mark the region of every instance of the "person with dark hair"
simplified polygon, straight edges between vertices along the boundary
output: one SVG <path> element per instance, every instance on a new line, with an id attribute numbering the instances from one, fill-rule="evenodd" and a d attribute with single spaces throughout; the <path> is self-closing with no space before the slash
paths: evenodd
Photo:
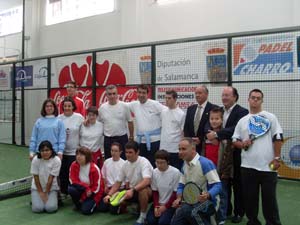
<path id="1" fill-rule="evenodd" d="M 128 184 L 127 190 L 124 196 L 124 200 L 123 204 L 126 204 L 126 202 L 138 202 L 140 210 L 140 215 L 135 224 L 136 225 L 140 225 L 144 224 L 145 219 L 148 205 L 148 201 L 150 200 L 151 196 L 151 191 L 150 187 L 152 174 L 153 169 L 149 161 L 145 158 L 139 155 L 139 146 L 137 142 L 133 141 L 129 141 L 125 146 L 126 156 L 127 159 L 122 167 L 118 176 L 115 183 L 104 199 L 104 203 L 108 203 L 112 195 L 117 192 L 120 188 L 123 182 L 125 182 Z"/>
<path id="2" fill-rule="evenodd" d="M 59 115 L 58 117 L 64 124 L 66 135 L 66 143 L 65 148 L 63 154 L 61 170 L 59 175 L 60 181 L 60 186 L 62 194 L 67 194 L 68 187 L 69 181 L 69 169 L 73 161 L 75 161 L 75 156 L 76 150 L 79 146 L 79 134 L 81 125 L 84 120 L 83 116 L 79 113 L 75 113 L 76 105 L 73 98 L 66 96 L 62 102 L 63 106 L 63 111 L 64 113 Z"/>
<path id="3" fill-rule="evenodd" d="M 170 154 L 170 164 L 180 170 L 183 162 L 180 158 L 179 160 L 178 151 L 178 145 L 183 135 L 183 130 L 185 118 L 185 113 L 178 107 L 176 103 L 177 99 L 177 92 L 173 90 L 168 90 L 170 91 L 166 91 L 165 99 L 167 108 L 166 108 L 161 112 L 161 116 L 162 126 L 161 132 L 160 149 L 166 149 Z"/>
<path id="4" fill-rule="evenodd" d="M 228 155 L 229 157 L 225 162 L 223 159 L 221 163 L 224 167 L 225 163 L 226 165 L 232 167 L 227 170 L 233 170 L 233 174 L 228 177 L 221 176 L 222 183 L 221 204 L 219 210 L 219 216 L 221 221 L 226 221 L 227 215 L 231 215 L 232 208 L 230 198 L 231 200 L 231 187 L 233 187 L 234 203 L 234 207 L 233 211 L 234 215 L 232 218 L 233 223 L 240 223 L 245 212 L 242 192 L 241 173 L 241 150 L 232 147 L 232 154 Z M 241 118 L 248 114 L 249 111 L 241 106 L 237 103 L 239 96 L 237 89 L 233 87 L 224 87 L 222 93 L 222 100 L 224 113 L 223 116 L 223 127 L 218 131 L 211 131 L 206 134 L 207 139 L 210 141 L 218 140 L 219 141 L 228 142 L 223 146 L 223 150 L 228 149 L 227 145 L 231 146 L 232 142 L 231 139 L 236 125 Z M 232 161 L 234 164 L 227 164 Z"/>
<path id="5" fill-rule="evenodd" d="M 263 99 L 264 96 L 262 91 L 258 89 L 254 89 L 250 91 L 248 99 L 250 113 L 244 117 L 240 119 L 235 128 L 232 138 L 233 143 L 236 148 L 241 149 L 241 175 L 243 195 L 245 203 L 245 210 L 248 220 L 247 225 L 259 225 L 262 223 L 258 220 L 259 202 L 259 192 L 261 191 L 263 214 L 266 224 L 281 225 L 278 206 L 276 197 L 277 175 L 277 170 L 280 166 L 281 154 L 281 148 L 283 141 L 283 131 L 275 115 L 262 109 Z M 250 119 L 255 117 L 264 118 L 270 125 L 270 129 L 264 134 L 255 140 L 251 139 L 248 128 Z"/>
<path id="6" fill-rule="evenodd" d="M 151 185 L 153 199 L 153 203 L 148 211 L 146 219 L 148 225 L 169 225 L 176 209 L 171 206 L 173 202 L 176 198 L 176 193 L 180 177 L 180 173 L 178 169 L 170 165 L 169 164 L 169 153 L 165 150 L 160 150 L 155 153 L 155 161 L 157 168 L 153 172 L 152 180 Z"/>
<path id="7" fill-rule="evenodd" d="M 124 148 L 129 139 L 133 141 L 133 135 L 134 131 L 133 120 L 128 105 L 124 102 L 119 100 L 117 88 L 115 85 L 107 85 L 106 88 L 106 96 L 108 101 L 102 104 L 99 108 L 99 114 L 98 119 L 103 123 L 104 133 L 104 155 L 106 160 L 111 157 L 110 153 L 111 149 L 110 147 L 113 142 L 119 142 L 122 146 L 122 153 L 121 157 L 125 160 L 125 153 Z M 129 138 L 128 135 L 128 130 L 129 132 Z"/>
<path id="8" fill-rule="evenodd" d="M 31 188 L 31 193 L 32 211 L 37 213 L 47 211 L 45 212 L 51 213 L 57 211 L 58 207 L 58 202 L 57 198 L 59 189 L 57 178 L 61 165 L 61 160 L 56 155 L 56 153 L 53 148 L 51 142 L 44 140 L 39 145 L 39 150 L 37 154 L 33 159 L 31 163 L 31 167 L 30 172 L 33 176 Z"/>
<path id="9" fill-rule="evenodd" d="M 67 82 L 66 87 L 67 92 L 67 96 L 64 97 L 71 97 L 73 100 L 76 106 L 74 110 L 74 112 L 79 113 L 84 117 L 85 117 L 86 113 L 85 105 L 82 99 L 78 97 L 77 96 L 77 86 L 75 81 L 71 81 L 71 80 Z M 59 112 L 60 114 L 63 113 L 63 106 L 62 101 L 59 105 Z"/>
<path id="10" fill-rule="evenodd" d="M 103 193 L 104 185 L 102 181 L 101 174 L 100 170 L 95 163 L 92 162 L 92 152 L 88 148 L 84 147 L 79 147 L 76 151 L 76 161 L 73 162 L 70 168 L 70 184 L 68 188 L 68 193 L 71 195 L 73 203 L 75 204 L 76 209 L 80 210 L 84 215 L 92 214 L 101 200 Z"/>
<path id="11" fill-rule="evenodd" d="M 209 113 L 212 108 L 217 107 L 217 106 L 213 104 L 208 101 L 208 90 L 206 86 L 205 85 L 201 85 L 195 89 L 195 96 L 197 103 L 192 105 L 188 107 L 185 120 L 184 127 L 184 136 L 193 138 L 196 144 L 196 149 L 199 154 L 202 154 L 203 146 L 204 148 L 205 132 L 205 126 L 208 121 L 209 117 Z"/>
<path id="12" fill-rule="evenodd" d="M 30 141 L 29 150 L 30 150 L 29 159 L 32 160 L 34 156 L 38 151 L 38 147 L 42 141 L 47 140 L 52 144 L 54 150 L 58 155 L 62 159 L 63 152 L 65 147 L 66 137 L 65 128 L 63 122 L 57 118 L 58 110 L 54 100 L 50 99 L 46 99 L 42 105 L 41 113 L 41 117 L 36 121 L 32 130 L 32 133 Z"/>
<path id="13" fill-rule="evenodd" d="M 83 123 L 80 129 L 80 146 L 83 146 L 89 148 L 92 152 L 92 158 L 94 163 L 101 169 L 103 164 L 103 158 L 102 154 L 101 149 L 103 138 L 103 123 L 98 121 L 97 120 L 98 115 L 98 111 L 97 107 L 93 106 L 92 106 L 87 109 L 87 120 L 86 118 L 87 123 Z"/>
<path id="14" fill-rule="evenodd" d="M 189 182 L 194 182 L 202 191 L 198 197 L 199 203 L 202 203 L 208 201 L 208 204 L 212 205 L 216 210 L 218 206 L 219 196 L 222 187 L 216 168 L 211 160 L 209 160 L 205 157 L 198 154 L 196 150 L 196 145 L 192 138 L 185 137 L 180 141 L 179 146 L 179 153 L 180 157 L 184 160 L 184 164 L 181 171 L 181 175 L 179 183 L 177 190 L 177 199 L 174 201 L 172 206 L 178 208 L 171 222 L 171 225 L 184 225 L 188 224 L 192 225 L 195 224 L 199 224 L 196 219 L 195 214 L 191 212 L 198 206 L 198 203 L 192 205 L 182 202 L 182 195 L 185 185 Z M 212 224 L 212 220 L 215 224 L 215 219 L 213 215 L 209 214 L 206 212 L 199 212 L 198 214 L 204 224 Z"/>
<path id="15" fill-rule="evenodd" d="M 206 139 L 205 142 L 205 149 L 204 156 L 212 161 L 215 165 L 217 168 L 218 164 L 219 150 L 220 144 L 219 140 L 215 139 L 211 141 Z M 212 132 L 216 132 L 218 131 L 222 128 L 223 118 L 223 112 L 222 108 L 214 108 L 210 111 L 209 116 L 209 132 L 214 131 Z"/>
<path id="16" fill-rule="evenodd" d="M 128 103 L 131 111 L 135 115 L 136 125 L 136 137 L 137 135 L 136 141 L 139 143 L 140 155 L 147 158 L 151 163 L 154 168 L 155 166 L 154 154 L 159 149 L 160 145 L 161 129 L 162 125 L 161 124 L 161 114 L 162 110 L 166 107 L 161 104 L 157 101 L 148 98 L 149 91 L 147 85 L 139 85 L 137 89 L 137 96 L 138 100 Z"/>
<path id="17" fill-rule="evenodd" d="M 125 161 L 120 157 L 122 152 L 122 148 L 121 144 L 117 142 L 113 142 L 111 145 L 111 158 L 106 159 L 101 170 L 104 182 L 105 182 L 105 187 L 104 191 L 105 195 L 107 195 L 116 181 L 121 170 L 122 170 L 122 166 L 124 165 Z M 102 200 L 99 206 L 99 211 L 104 212 L 109 211 L 110 209 L 111 213 L 118 213 L 118 211 L 120 212 L 119 208 L 110 207 L 109 204 L 104 203 Z M 124 189 L 125 187 L 125 183 L 123 182 L 120 187 L 119 191 Z"/>

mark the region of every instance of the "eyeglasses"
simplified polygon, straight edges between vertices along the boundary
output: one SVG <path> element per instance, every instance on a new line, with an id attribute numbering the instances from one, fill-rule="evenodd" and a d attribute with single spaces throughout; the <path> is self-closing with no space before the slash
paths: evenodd
<path id="1" fill-rule="evenodd" d="M 74 86 L 68 85 L 67 84 L 66 88 L 76 88 Z"/>
<path id="2" fill-rule="evenodd" d="M 258 101 L 262 100 L 262 97 L 251 96 L 250 99 L 253 100 L 258 100 Z"/>

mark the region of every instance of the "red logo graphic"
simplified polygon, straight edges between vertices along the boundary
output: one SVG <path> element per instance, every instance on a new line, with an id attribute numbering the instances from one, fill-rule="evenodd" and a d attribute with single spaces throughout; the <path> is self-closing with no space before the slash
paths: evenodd
<path id="1" fill-rule="evenodd" d="M 79 65 L 75 62 L 65 66 L 60 70 L 58 80 L 59 85 L 60 89 L 51 89 L 50 97 L 54 99 L 57 104 L 61 102 L 66 94 L 66 90 L 62 88 L 66 85 L 68 81 L 75 81 L 78 87 L 85 86 L 92 86 L 92 57 L 87 55 L 86 59 L 86 63 L 82 65 Z M 121 67 L 117 64 L 111 63 L 106 59 L 102 64 L 96 63 L 96 84 L 100 86 L 104 86 L 112 84 L 126 85 L 126 77 L 124 72 Z M 78 88 L 78 97 L 82 98 L 84 102 L 86 107 L 88 107 L 91 105 L 92 91 L 88 88 Z M 97 92 L 97 97 L 100 90 L 100 88 Z M 104 92 L 104 88 L 103 90 L 100 92 Z M 131 88 L 127 88 L 128 90 Z"/>
<path id="2" fill-rule="evenodd" d="M 86 60 L 86 64 L 79 66 L 74 62 L 69 65 L 64 66 L 60 72 L 58 80 L 59 82 L 59 87 L 64 87 L 69 80 L 75 81 L 78 86 L 92 86 L 92 57 L 87 55 Z M 125 74 L 122 69 L 118 64 L 111 63 L 106 59 L 102 64 L 96 63 L 96 81 L 98 85 L 103 86 L 111 84 L 115 84 L 124 85 L 126 84 L 126 78 Z"/>

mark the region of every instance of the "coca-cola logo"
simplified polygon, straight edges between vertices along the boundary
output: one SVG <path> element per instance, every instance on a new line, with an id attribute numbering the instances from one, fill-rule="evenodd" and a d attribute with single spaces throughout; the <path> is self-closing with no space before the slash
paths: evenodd
<path id="1" fill-rule="evenodd" d="M 84 102 L 86 108 L 87 108 L 91 105 L 92 101 L 92 90 L 91 90 L 87 88 L 79 88 L 78 91 L 78 97 L 80 97 Z M 67 94 L 66 89 L 52 89 L 50 93 L 50 98 L 52 98 L 58 106 L 63 100 L 65 95 L 66 96 Z"/>
<path id="2" fill-rule="evenodd" d="M 52 89 L 50 93 L 50 97 L 54 99 L 57 104 L 59 104 L 67 94 L 65 89 L 61 89 L 66 85 L 68 81 L 75 81 L 78 87 L 78 97 L 82 98 L 87 109 L 92 103 L 92 90 L 87 88 L 79 88 L 82 86 L 92 86 L 92 56 L 87 56 L 83 65 L 78 65 L 75 61 L 67 65 L 63 66 L 59 73 L 58 82 L 60 89 Z M 96 62 L 96 84 L 100 86 L 105 86 L 111 84 L 122 85 L 126 85 L 126 78 L 125 74 L 120 65 L 114 63 L 110 63 L 107 59 L 101 64 Z M 130 90 L 126 96 L 133 96 Z M 101 102 L 106 101 L 105 94 L 104 95 Z M 99 103 L 99 101 L 96 102 Z"/>
<path id="3" fill-rule="evenodd" d="M 118 87 L 118 94 L 119 100 L 126 102 L 129 102 L 134 100 L 137 98 L 137 94 L 136 87 Z M 97 89 L 96 95 L 97 93 L 97 102 L 99 106 L 107 101 L 107 98 L 106 93 L 104 88 L 100 89 Z"/>

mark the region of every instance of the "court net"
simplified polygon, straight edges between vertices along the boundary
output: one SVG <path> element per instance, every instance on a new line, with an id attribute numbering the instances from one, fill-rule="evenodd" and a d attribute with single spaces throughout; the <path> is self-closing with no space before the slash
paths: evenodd
<path id="1" fill-rule="evenodd" d="M 8 198 L 15 197 L 27 194 L 31 193 L 30 192 L 31 184 L 32 180 L 32 176 L 27 176 L 29 177 L 26 177 L 11 181 L 0 184 L 0 200 L 6 199 Z"/>

